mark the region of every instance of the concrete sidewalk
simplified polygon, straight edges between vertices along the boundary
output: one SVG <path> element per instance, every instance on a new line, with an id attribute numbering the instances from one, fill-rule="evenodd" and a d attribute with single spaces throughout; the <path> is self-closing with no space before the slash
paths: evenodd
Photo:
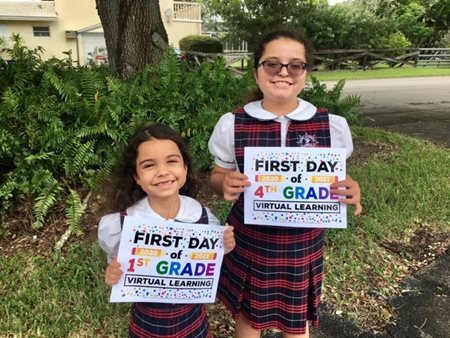
<path id="1" fill-rule="evenodd" d="M 363 106 L 361 110 L 369 120 L 368 124 L 392 131 L 406 134 L 410 136 L 426 139 L 438 144 L 450 147 L 450 77 L 400 78 L 365 80 L 347 80 L 343 90 L 343 96 L 352 95 L 359 95 Z M 325 82 L 329 89 L 336 82 Z"/>

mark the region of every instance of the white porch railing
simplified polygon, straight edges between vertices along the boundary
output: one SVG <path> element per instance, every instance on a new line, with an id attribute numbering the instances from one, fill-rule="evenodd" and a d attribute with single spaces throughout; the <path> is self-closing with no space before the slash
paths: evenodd
<path id="1" fill-rule="evenodd" d="M 174 1 L 173 20 L 176 21 L 184 21 L 197 22 L 201 22 L 201 4 L 197 3 L 188 2 L 184 2 Z"/>
<path id="2" fill-rule="evenodd" d="M 235 42 L 224 41 L 223 44 L 224 49 L 224 53 L 235 53 L 233 52 L 242 53 L 247 53 L 248 51 L 248 43 L 245 41 L 233 41 Z"/>

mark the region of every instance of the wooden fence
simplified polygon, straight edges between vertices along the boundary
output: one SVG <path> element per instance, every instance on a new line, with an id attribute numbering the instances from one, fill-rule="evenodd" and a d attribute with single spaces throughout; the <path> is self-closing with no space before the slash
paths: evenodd
<path id="1" fill-rule="evenodd" d="M 392 49 L 362 49 L 340 50 L 321 50 L 316 52 L 314 65 L 312 69 L 324 68 L 331 69 L 356 68 L 357 69 L 370 69 L 380 63 L 386 63 L 392 67 L 400 67 L 404 66 L 419 67 L 433 66 L 434 67 L 450 67 L 450 48 L 407 48 L 403 49 L 396 48 Z"/>
<path id="2" fill-rule="evenodd" d="M 387 64 L 391 67 L 401 67 L 405 66 L 412 67 L 425 67 L 429 66 L 436 67 L 450 67 L 450 48 L 409 48 L 405 49 L 361 49 L 339 50 L 324 50 L 316 51 L 314 57 L 314 64 L 310 70 L 324 69 L 370 69 L 379 64 Z M 253 54 L 245 50 L 229 50 L 221 54 L 212 54 L 193 52 L 185 53 L 199 63 L 205 59 L 223 56 L 227 61 L 227 65 L 230 69 L 238 71 L 244 70 Z"/>

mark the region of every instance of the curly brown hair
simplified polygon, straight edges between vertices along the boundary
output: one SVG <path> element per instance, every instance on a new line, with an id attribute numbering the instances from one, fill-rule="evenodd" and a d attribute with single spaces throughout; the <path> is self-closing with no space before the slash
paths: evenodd
<path id="1" fill-rule="evenodd" d="M 104 206 L 103 211 L 108 212 L 116 212 L 125 210 L 147 195 L 135 181 L 136 169 L 136 161 L 138 154 L 138 148 L 141 143 L 154 139 L 163 140 L 171 140 L 178 146 L 187 170 L 186 182 L 178 193 L 191 197 L 195 197 L 199 191 L 197 179 L 194 172 L 193 163 L 187 144 L 179 133 L 173 129 L 163 124 L 144 124 L 139 126 L 129 140 L 121 154 L 110 176 L 105 183 L 104 192 Z"/>

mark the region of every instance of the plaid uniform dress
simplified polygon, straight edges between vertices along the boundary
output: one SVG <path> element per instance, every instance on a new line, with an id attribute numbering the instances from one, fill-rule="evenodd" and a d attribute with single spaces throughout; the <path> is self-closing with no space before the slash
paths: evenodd
<path id="1" fill-rule="evenodd" d="M 218 291 L 218 297 L 237 319 L 240 312 L 250 321 L 253 328 L 258 329 L 276 328 L 286 333 L 305 334 L 307 320 L 312 320 L 313 326 L 318 327 L 318 310 L 320 302 L 323 266 L 323 229 L 311 228 L 298 228 L 274 226 L 263 226 L 243 223 L 243 193 L 228 215 L 228 223 L 235 227 L 236 248 L 224 257 Z M 250 116 L 241 108 L 235 111 L 235 155 L 240 171 L 244 173 L 244 147 L 269 146 L 281 146 L 280 123 L 272 120 L 260 121 Z M 315 115 L 307 121 L 290 121 L 286 139 L 286 146 L 301 146 L 305 144 L 329 148 L 331 144 L 330 136 L 329 117 L 326 110 L 318 109 Z M 305 139 L 316 140 L 317 144 L 305 143 Z"/>
<path id="2" fill-rule="evenodd" d="M 149 338 L 210 338 L 209 325 L 206 313 L 206 308 L 204 304 L 179 304 L 157 303 L 133 303 L 131 310 L 131 321 L 129 331 L 129 337 L 138 338 L 136 337 Z M 196 223 L 199 224 L 208 224 L 208 217 L 206 209 L 202 206 L 202 214 L 200 218 Z M 121 224 L 123 224 L 123 217 L 126 213 L 121 212 Z"/>

